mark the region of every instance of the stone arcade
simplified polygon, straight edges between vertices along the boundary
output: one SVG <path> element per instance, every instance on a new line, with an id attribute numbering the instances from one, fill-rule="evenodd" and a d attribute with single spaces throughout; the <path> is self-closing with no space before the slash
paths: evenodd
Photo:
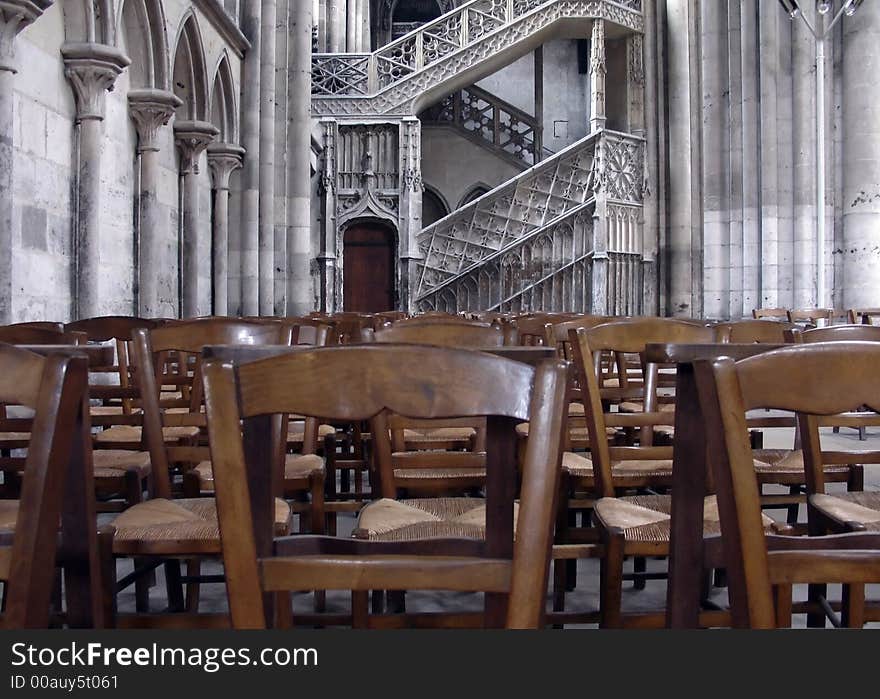
<path id="1" fill-rule="evenodd" d="M 314 309 L 338 312 L 353 303 L 416 310 L 562 310 L 736 319 L 761 306 L 880 307 L 880 1 L 867 0 L 828 37 L 824 93 L 827 140 L 817 147 L 814 38 L 770 0 L 31 0 L 0 1 L 0 322 L 126 314 L 162 316 L 299 314 Z M 825 148 L 825 255 L 817 247 L 816 147 Z M 817 259 L 824 259 L 828 293 L 817 299 Z M 800 3 L 814 22 L 815 3 Z"/>

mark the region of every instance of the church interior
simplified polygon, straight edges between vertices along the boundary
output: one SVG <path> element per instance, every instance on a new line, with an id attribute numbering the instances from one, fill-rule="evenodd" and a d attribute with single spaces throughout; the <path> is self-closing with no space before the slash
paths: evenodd
<path id="1" fill-rule="evenodd" d="M 675 628 L 880 627 L 880 100 L 880 0 L 0 0 L 0 628 Z"/>

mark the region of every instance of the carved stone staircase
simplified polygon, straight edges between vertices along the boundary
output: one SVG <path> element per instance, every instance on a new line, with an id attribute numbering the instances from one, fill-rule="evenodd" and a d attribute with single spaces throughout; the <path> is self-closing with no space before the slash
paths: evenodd
<path id="1" fill-rule="evenodd" d="M 536 118 L 493 94 L 476 86 L 469 86 L 448 96 L 418 116 L 424 126 L 448 126 L 472 142 L 509 161 L 522 169 L 529 168 L 553 152 L 543 148 L 543 126 Z"/>
<path id="2" fill-rule="evenodd" d="M 473 0 L 370 54 L 314 54 L 312 64 L 313 116 L 412 115 L 446 95 L 463 88 L 496 71 L 537 47 L 551 36 L 589 36 L 589 23 L 595 19 L 603 19 L 631 31 L 643 31 L 642 0 Z"/>
<path id="3" fill-rule="evenodd" d="M 594 133 L 526 171 L 422 231 L 417 239 L 421 259 L 418 264 L 413 309 L 455 312 L 482 309 L 506 311 L 577 311 L 599 313 L 634 314 L 641 312 L 641 256 L 642 200 L 644 189 L 644 140 L 630 135 L 604 130 Z"/>

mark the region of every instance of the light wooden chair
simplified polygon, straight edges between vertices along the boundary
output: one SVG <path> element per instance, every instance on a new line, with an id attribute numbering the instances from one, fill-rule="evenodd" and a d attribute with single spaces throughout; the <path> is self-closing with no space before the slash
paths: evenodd
<path id="1" fill-rule="evenodd" d="M 828 583 L 844 583 L 842 624 L 859 627 L 866 620 L 863 584 L 880 581 L 880 537 L 876 532 L 880 514 L 880 501 L 871 493 L 824 494 L 825 468 L 828 464 L 880 463 L 880 452 L 822 450 L 819 426 L 857 420 L 879 424 L 880 375 L 876 371 L 880 357 L 880 344 L 844 341 L 801 345 L 779 349 L 736 362 L 726 358 L 711 362 L 698 362 L 695 367 L 717 495 L 733 626 L 751 628 L 787 627 L 791 624 L 793 584 L 810 584 L 810 599 L 815 603 Z M 810 495 L 809 514 L 811 536 L 779 536 L 766 528 L 762 520 L 760 494 L 748 440 L 746 414 L 749 410 L 765 408 L 797 412 Z M 871 416 L 851 412 L 861 406 L 870 406 Z M 847 533 L 825 536 L 826 531 Z M 806 609 L 816 616 L 814 606 Z"/>
<path id="2" fill-rule="evenodd" d="M 353 590 L 353 625 L 400 625 L 400 620 L 366 615 L 368 591 L 378 589 L 430 589 L 486 592 L 484 613 L 477 618 L 479 625 L 535 628 L 542 624 L 550 553 L 564 411 L 566 368 L 552 359 L 538 368 L 486 354 L 456 349 L 379 344 L 298 352 L 236 367 L 218 360 L 206 362 L 204 373 L 228 594 L 233 624 L 236 628 L 260 628 L 291 623 L 288 591 L 306 588 Z M 420 512 L 416 541 L 364 541 L 318 537 L 273 539 L 270 512 L 280 466 L 268 446 L 273 415 L 289 412 L 324 416 L 349 421 L 371 420 L 380 450 L 391 450 L 383 417 L 388 412 L 420 419 L 443 417 L 487 418 L 487 500 L 471 499 L 470 506 L 453 517 L 441 500 L 432 508 L 422 499 L 412 504 L 381 500 L 363 510 L 360 523 L 389 507 L 408 507 Z M 531 419 L 535 439 L 531 442 L 523 475 L 518 520 L 514 526 L 515 466 L 515 423 Z"/>
<path id="3" fill-rule="evenodd" d="M 45 358 L 21 349 L 0 344 L 0 402 L 29 408 L 34 411 L 28 429 L 31 439 L 24 468 L 20 500 L 0 500 L 0 579 L 4 584 L 4 612 L 0 618 L 0 629 L 47 628 L 50 620 L 59 532 L 64 499 L 78 489 L 69 479 L 77 475 L 70 472 L 69 463 L 77 442 L 76 419 L 84 401 L 86 389 L 86 363 L 84 359 L 54 355 Z"/>

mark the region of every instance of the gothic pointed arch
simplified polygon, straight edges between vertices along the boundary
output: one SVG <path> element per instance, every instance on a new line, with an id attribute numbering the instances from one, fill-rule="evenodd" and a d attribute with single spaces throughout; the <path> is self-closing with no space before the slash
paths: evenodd
<path id="1" fill-rule="evenodd" d="M 204 47 L 195 15 L 190 11 L 185 15 L 178 33 L 174 54 L 172 78 L 172 91 L 183 101 L 176 113 L 178 118 L 191 121 L 205 121 L 207 117 L 208 96 Z"/>
<path id="2" fill-rule="evenodd" d="M 61 5 L 64 22 L 65 39 L 66 43 L 96 43 L 110 45 L 116 45 L 117 41 L 115 16 L 113 0 L 62 0 Z"/>
<path id="3" fill-rule="evenodd" d="M 122 0 L 118 18 L 117 41 L 132 61 L 130 68 L 130 79 L 132 88 L 150 88 L 168 91 L 169 82 L 168 49 L 163 8 L 160 0 Z"/>
<path id="4" fill-rule="evenodd" d="M 210 121 L 220 130 L 219 141 L 226 143 L 238 143 L 238 125 L 234 83 L 228 56 L 224 49 L 216 66 L 211 84 Z"/>

